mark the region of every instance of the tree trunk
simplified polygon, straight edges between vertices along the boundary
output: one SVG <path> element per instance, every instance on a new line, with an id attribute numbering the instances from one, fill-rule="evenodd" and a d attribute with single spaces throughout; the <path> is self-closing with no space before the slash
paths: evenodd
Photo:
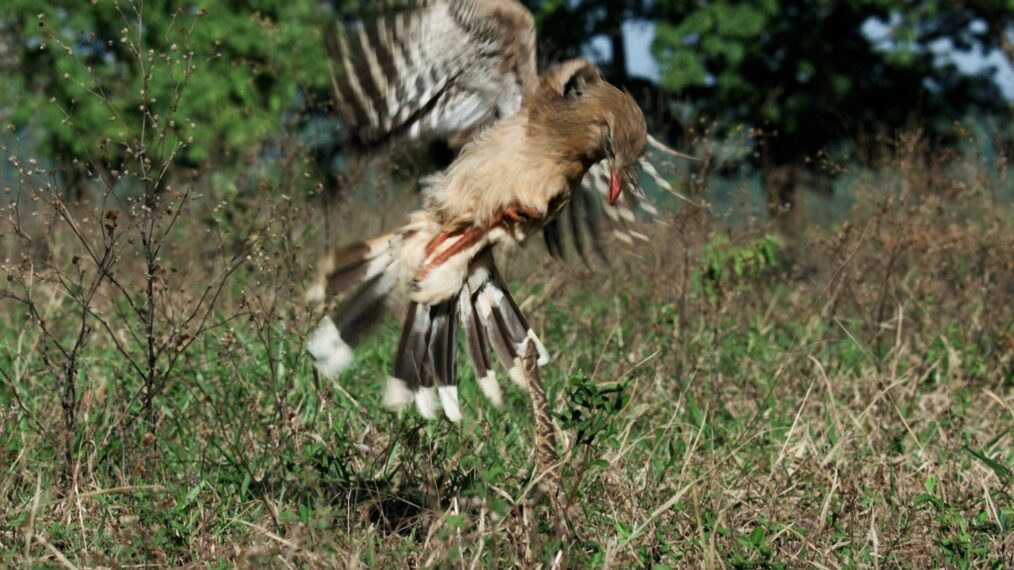
<path id="1" fill-rule="evenodd" d="M 623 23 L 625 19 L 626 0 L 609 0 L 607 7 L 607 21 L 609 26 L 608 33 L 610 38 L 612 51 L 612 73 L 611 82 L 620 85 L 625 85 L 628 79 L 625 40 L 623 33 Z"/>
<path id="2" fill-rule="evenodd" d="M 769 164 L 764 166 L 762 175 L 767 201 L 767 211 L 777 230 L 790 241 L 789 245 L 801 236 L 805 221 L 804 216 L 804 210 L 801 198 L 800 166 L 791 164 Z"/>
<path id="3" fill-rule="evenodd" d="M 54 149 L 54 160 L 61 175 L 64 198 L 70 203 L 79 203 L 85 198 L 87 182 L 81 161 L 75 157 L 73 150 L 69 145 L 56 141 Z"/>

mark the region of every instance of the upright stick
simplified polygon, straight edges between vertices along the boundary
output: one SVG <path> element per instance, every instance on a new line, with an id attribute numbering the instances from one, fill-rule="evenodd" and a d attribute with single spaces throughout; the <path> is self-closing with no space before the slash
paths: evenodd
<path id="1" fill-rule="evenodd" d="M 537 364 L 538 353 L 533 341 L 529 340 L 525 347 L 524 368 L 529 388 L 535 425 L 536 467 L 535 477 L 539 487 L 549 495 L 553 517 L 561 535 L 570 537 L 571 533 L 566 507 L 562 500 L 564 495 L 560 474 L 559 458 L 556 447 L 555 428 Z"/>
<path id="2" fill-rule="evenodd" d="M 542 477 L 542 483 L 554 492 L 558 489 L 560 482 L 558 467 L 558 456 L 556 448 L 555 426 L 552 420 L 546 395 L 537 364 L 538 354 L 533 341 L 528 339 L 524 360 L 524 366 L 530 393 L 535 424 L 535 441 L 537 457 L 537 477 Z"/>

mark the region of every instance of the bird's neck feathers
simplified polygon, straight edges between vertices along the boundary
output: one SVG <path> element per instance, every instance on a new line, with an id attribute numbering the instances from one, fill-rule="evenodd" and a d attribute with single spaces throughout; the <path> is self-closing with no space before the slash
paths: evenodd
<path id="1" fill-rule="evenodd" d="M 540 98 L 530 107 L 528 129 L 533 146 L 540 152 L 554 156 L 561 160 L 580 163 L 586 168 L 605 157 L 604 142 L 608 133 L 608 128 L 601 101 L 591 97 L 569 100 L 559 96 Z"/>

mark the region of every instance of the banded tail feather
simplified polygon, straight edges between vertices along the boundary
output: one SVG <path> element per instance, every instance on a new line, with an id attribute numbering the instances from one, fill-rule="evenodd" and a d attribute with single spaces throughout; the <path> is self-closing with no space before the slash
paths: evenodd
<path id="1" fill-rule="evenodd" d="M 475 300 L 467 284 L 459 294 L 458 300 L 459 306 L 458 313 L 461 325 L 466 340 L 467 350 L 472 363 L 476 380 L 481 390 L 494 406 L 498 408 L 502 406 L 503 401 L 502 394 L 493 365 L 487 333 L 478 313 L 474 308 Z"/>
<path id="2" fill-rule="evenodd" d="M 399 234 L 392 233 L 370 241 L 353 244 L 332 253 L 321 262 L 321 274 L 317 284 L 308 291 L 306 296 L 307 302 L 323 302 L 333 298 L 352 286 L 358 286 L 353 294 L 343 303 L 329 311 L 307 338 L 306 347 L 316 368 L 325 376 L 334 379 L 349 366 L 353 359 L 352 347 L 379 321 L 386 303 L 398 284 L 397 253 L 403 237 Z"/>
<path id="3" fill-rule="evenodd" d="M 511 379 L 522 387 L 526 386 L 523 359 L 527 354 L 528 339 L 532 340 L 537 353 L 538 366 L 544 366 L 550 363 L 550 354 L 531 328 L 507 287 L 507 284 L 494 263 L 492 254 L 488 249 L 476 261 L 468 278 L 467 286 L 473 311 L 487 347 L 487 354 L 478 359 L 474 356 L 473 361 L 476 366 L 476 377 L 482 377 L 489 372 L 488 351 L 492 348 Z"/>
<path id="4" fill-rule="evenodd" d="M 414 402 L 419 413 L 427 419 L 435 419 L 441 409 L 450 421 L 459 422 L 461 417 L 457 394 L 456 349 L 455 323 L 458 300 L 452 299 L 436 305 L 428 305 L 412 302 L 408 308 L 392 372 L 388 378 L 383 399 L 384 406 L 390 409 L 399 410 Z"/>
<path id="5" fill-rule="evenodd" d="M 495 407 L 502 406 L 502 392 L 496 378 L 491 355 L 495 353 L 511 379 L 520 386 L 526 386 L 524 364 L 529 344 L 536 347 L 538 365 L 543 366 L 549 362 L 549 355 L 541 341 L 527 323 L 496 268 L 490 251 L 486 250 L 473 262 L 468 279 L 456 297 L 434 305 L 411 303 L 404 323 L 392 375 L 388 379 L 383 402 L 386 407 L 399 411 L 414 402 L 421 416 L 434 419 L 440 408 L 449 420 L 456 422 L 461 420 L 457 386 L 457 326 L 462 328 L 479 388 Z"/>
<path id="6" fill-rule="evenodd" d="M 493 354 L 500 361 L 508 376 L 519 386 L 525 386 L 524 360 L 529 346 L 536 346 L 538 365 L 549 363 L 548 352 L 527 322 L 495 265 L 490 246 L 477 253 L 465 250 L 458 254 L 468 263 L 465 278 L 459 282 L 456 291 L 432 302 L 411 301 L 408 306 L 391 374 L 388 378 L 383 398 L 384 407 L 399 410 L 413 403 L 422 416 L 431 419 L 442 413 L 453 422 L 460 421 L 462 416 L 458 399 L 458 330 L 462 330 L 479 389 L 495 407 L 502 406 L 503 398 L 493 365 Z M 327 313 L 308 337 L 306 347 L 316 368 L 326 377 L 334 379 L 351 364 L 355 345 L 380 319 L 393 294 L 407 274 L 403 269 L 407 260 L 419 259 L 412 249 L 428 242 L 424 223 L 418 220 L 400 230 L 370 241 L 350 245 L 327 256 L 322 262 L 319 282 L 307 297 L 316 300 L 330 299 L 352 289 L 345 300 Z"/>

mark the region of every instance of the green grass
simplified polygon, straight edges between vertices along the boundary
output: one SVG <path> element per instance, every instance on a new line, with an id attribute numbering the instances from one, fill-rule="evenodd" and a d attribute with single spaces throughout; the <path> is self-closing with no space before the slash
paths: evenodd
<path id="1" fill-rule="evenodd" d="M 559 431 L 562 480 L 575 537 L 565 541 L 555 534 L 548 503 L 533 487 L 533 431 L 528 396 L 505 379 L 505 407 L 495 410 L 477 394 L 470 371 L 463 366 L 461 397 L 465 418 L 459 425 L 389 413 L 380 407 L 381 390 L 396 345 L 400 318 L 393 317 L 363 342 L 354 365 L 337 385 L 314 374 L 300 346 L 314 318 L 300 306 L 300 272 L 266 271 L 257 259 L 237 273 L 211 320 L 217 324 L 185 352 L 155 399 L 157 426 L 150 433 L 143 407 L 142 384 L 113 343 L 99 332 L 85 348 L 79 368 L 75 433 L 63 430 L 60 377 L 44 361 L 46 343 L 14 302 L 6 305 L 0 333 L 0 562 L 1 566 L 116 565 L 479 567 L 551 565 L 559 552 L 565 566 L 780 568 L 808 567 L 1010 567 L 1014 562 L 1014 389 L 1013 268 L 1004 252 L 1014 246 L 1014 226 L 1002 217 L 985 229 L 948 217 L 963 232 L 947 244 L 919 237 L 921 228 L 941 227 L 933 212 L 918 224 L 900 210 L 880 214 L 880 234 L 815 229 L 802 249 L 748 232 L 715 238 L 705 218 L 690 222 L 688 250 L 663 246 L 593 272 L 576 263 L 550 264 L 538 245 L 508 259 L 508 275 L 520 277 L 539 267 L 541 277 L 514 280 L 515 292 L 555 359 L 543 372 Z M 298 235 L 264 233 L 264 259 L 309 260 Z M 204 286 L 187 273 L 187 249 L 169 264 L 182 270 L 163 300 Z M 75 305 L 57 291 L 51 315 L 55 323 L 72 322 Z M 908 248 L 889 271 L 889 243 L 900 236 L 933 249 Z M 656 231 L 656 241 L 666 245 L 672 226 Z"/>

